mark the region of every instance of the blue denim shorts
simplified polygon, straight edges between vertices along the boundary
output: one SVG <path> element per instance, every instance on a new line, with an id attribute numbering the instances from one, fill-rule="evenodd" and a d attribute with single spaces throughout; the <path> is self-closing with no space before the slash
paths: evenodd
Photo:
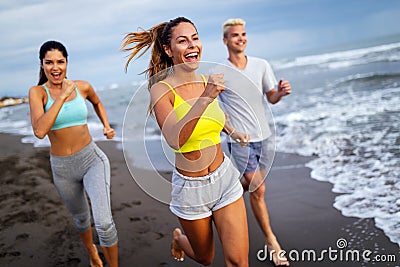
<path id="1" fill-rule="evenodd" d="M 223 163 L 213 172 L 205 176 L 197 177 L 190 177 L 182 175 L 175 169 L 172 176 L 172 199 L 170 203 L 170 211 L 180 218 L 188 220 L 195 220 L 205 218 L 211 216 L 212 212 L 224 207 L 238 200 L 243 194 L 243 189 L 240 180 L 241 175 L 234 166 L 229 158 L 225 154 Z"/>
<path id="2" fill-rule="evenodd" d="M 258 170 L 267 170 L 268 164 L 268 158 L 267 154 L 268 150 L 268 144 L 267 140 L 256 142 L 250 142 L 244 147 L 237 143 L 228 142 L 228 147 L 234 162 L 237 168 L 241 174 L 246 174 L 254 172 Z"/>

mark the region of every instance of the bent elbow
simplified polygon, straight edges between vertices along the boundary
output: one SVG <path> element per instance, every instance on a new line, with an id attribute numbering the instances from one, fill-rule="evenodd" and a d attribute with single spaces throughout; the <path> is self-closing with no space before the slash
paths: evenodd
<path id="1" fill-rule="evenodd" d="M 178 150 L 182 147 L 180 145 L 176 143 L 172 143 L 168 142 L 168 144 L 171 148 L 175 150 Z"/>
<path id="2" fill-rule="evenodd" d="M 47 135 L 39 134 L 35 134 L 36 137 L 40 139 L 45 139 L 43 138 Z"/>
<path id="3" fill-rule="evenodd" d="M 177 138 L 171 134 L 163 132 L 162 133 L 164 139 L 170 148 L 174 149 L 175 150 L 179 150 L 180 148 L 179 142 Z"/>
<path id="4" fill-rule="evenodd" d="M 184 145 L 184 143 L 182 144 L 169 144 L 169 145 L 173 150 L 180 151 L 181 149 Z"/>
<path id="5" fill-rule="evenodd" d="M 37 138 L 42 139 L 48 134 L 42 131 L 40 131 L 35 129 L 34 132 L 34 134 Z"/>
<path id="6" fill-rule="evenodd" d="M 178 140 L 170 140 L 166 139 L 166 141 L 169 147 L 173 149 L 174 150 L 180 150 L 182 146 Z"/>

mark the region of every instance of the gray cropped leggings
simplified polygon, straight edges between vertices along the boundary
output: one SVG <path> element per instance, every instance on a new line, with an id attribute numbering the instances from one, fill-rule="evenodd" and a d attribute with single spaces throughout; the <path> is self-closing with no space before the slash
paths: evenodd
<path id="1" fill-rule="evenodd" d="M 55 187 L 69 210 L 72 214 L 76 227 L 80 233 L 86 232 L 90 227 L 90 211 L 86 195 L 87 194 L 90 199 L 95 227 L 99 237 L 100 245 L 106 247 L 112 246 L 118 242 L 117 231 L 112 216 L 110 198 L 110 165 L 107 157 L 99 147 L 92 141 L 91 143 L 78 152 L 69 156 L 58 156 L 50 155 L 50 159 Z"/>

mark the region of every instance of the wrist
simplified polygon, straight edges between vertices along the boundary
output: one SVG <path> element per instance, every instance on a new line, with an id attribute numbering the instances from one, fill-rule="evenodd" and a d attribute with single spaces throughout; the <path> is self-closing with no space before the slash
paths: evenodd
<path id="1" fill-rule="evenodd" d="M 235 129 L 231 129 L 233 130 L 228 134 L 231 138 L 232 136 L 236 131 Z"/>
<path id="2" fill-rule="evenodd" d="M 202 96 L 196 101 L 201 105 L 207 106 L 212 103 L 214 99 L 209 97 Z"/>
<path id="3" fill-rule="evenodd" d="M 58 95 L 58 99 L 63 102 L 65 102 L 67 99 L 69 97 L 63 94 L 62 93 L 59 97 Z"/>

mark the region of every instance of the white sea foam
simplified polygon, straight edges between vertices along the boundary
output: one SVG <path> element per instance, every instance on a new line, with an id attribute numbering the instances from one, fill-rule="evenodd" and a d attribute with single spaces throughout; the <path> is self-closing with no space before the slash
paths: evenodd
<path id="1" fill-rule="evenodd" d="M 361 83 L 364 78 L 375 77 L 371 74 L 363 74 L 339 79 L 331 83 L 331 87 L 324 90 L 336 90 L 336 93 L 327 99 L 327 93 L 319 95 L 314 93 L 315 105 L 305 106 L 298 110 L 282 115 L 275 116 L 279 126 L 277 142 L 277 150 L 305 155 L 314 155 L 318 157 L 306 165 L 312 169 L 311 176 L 317 180 L 333 183 L 333 192 L 342 194 L 336 198 L 334 206 L 346 216 L 354 216 L 362 218 L 374 218 L 378 227 L 384 230 L 393 242 L 400 244 L 399 218 L 400 212 L 400 163 L 399 159 L 400 151 L 400 87 L 356 92 L 350 95 L 345 93 L 353 87 L 347 86 L 344 82 L 356 80 Z M 337 84 L 345 85 L 339 90 Z"/>
<path id="2" fill-rule="evenodd" d="M 361 64 L 366 64 L 374 62 L 387 61 L 400 61 L 400 56 L 398 51 L 400 48 L 400 43 L 395 43 L 391 44 L 388 44 L 365 48 L 350 50 L 334 52 L 316 55 L 297 57 L 292 60 L 280 61 L 276 61 L 273 65 L 275 69 L 281 69 L 304 66 L 313 65 L 324 68 L 341 68 Z M 393 53 L 393 51 L 397 51 L 397 53 Z"/>

